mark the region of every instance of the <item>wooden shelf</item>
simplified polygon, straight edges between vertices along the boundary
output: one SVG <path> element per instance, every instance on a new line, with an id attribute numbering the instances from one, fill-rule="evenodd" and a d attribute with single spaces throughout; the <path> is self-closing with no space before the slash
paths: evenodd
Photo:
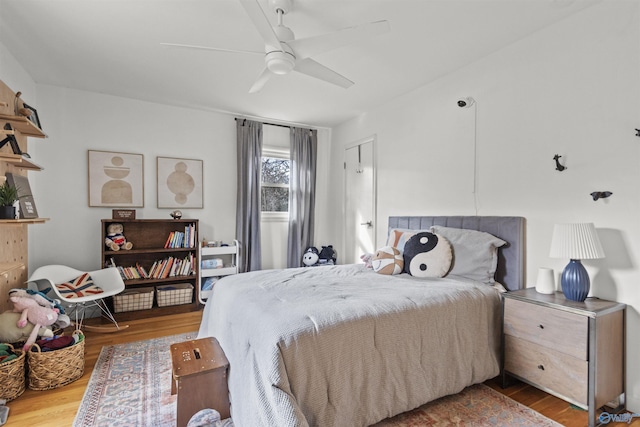
<path id="1" fill-rule="evenodd" d="M 0 114 L 0 121 L 5 122 L 11 124 L 12 129 L 19 131 L 22 135 L 42 138 L 46 138 L 47 136 L 44 132 L 31 121 L 24 117 L 4 114 Z"/>
<path id="2" fill-rule="evenodd" d="M 137 249 L 113 251 L 105 249 L 104 252 L 105 257 L 108 256 L 124 256 L 138 254 L 169 254 L 180 252 L 192 252 L 198 248 L 171 248 Z"/>
<path id="3" fill-rule="evenodd" d="M 24 263 L 18 262 L 1 262 L 0 265 L 0 276 L 7 276 L 11 271 L 15 270 L 24 269 L 25 267 Z"/>
<path id="4" fill-rule="evenodd" d="M 0 219 L 0 223 L 5 224 L 37 224 L 44 223 L 50 219 L 48 218 L 33 218 L 29 219 Z"/>
<path id="5" fill-rule="evenodd" d="M 43 170 L 44 168 L 31 161 L 31 160 L 20 155 L 14 154 L 4 153 L 0 153 L 0 161 L 4 161 L 13 165 L 18 168 L 39 171 Z"/>

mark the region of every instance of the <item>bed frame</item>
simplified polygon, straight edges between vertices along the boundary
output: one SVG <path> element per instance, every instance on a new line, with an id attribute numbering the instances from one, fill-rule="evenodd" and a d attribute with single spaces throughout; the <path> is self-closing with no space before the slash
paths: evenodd
<path id="1" fill-rule="evenodd" d="M 434 225 L 482 231 L 489 233 L 507 242 L 499 251 L 498 262 L 496 273 L 496 280 L 511 291 L 525 288 L 525 217 L 480 216 L 389 216 L 389 229 L 427 230 Z"/>

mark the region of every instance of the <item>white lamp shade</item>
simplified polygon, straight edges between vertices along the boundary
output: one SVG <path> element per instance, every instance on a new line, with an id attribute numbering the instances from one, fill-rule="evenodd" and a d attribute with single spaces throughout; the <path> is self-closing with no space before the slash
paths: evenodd
<path id="1" fill-rule="evenodd" d="M 577 223 L 573 224 L 555 224 L 551 244 L 550 257 L 555 258 L 566 258 L 579 260 L 584 259 L 591 259 L 604 258 L 605 254 L 593 223 Z"/>

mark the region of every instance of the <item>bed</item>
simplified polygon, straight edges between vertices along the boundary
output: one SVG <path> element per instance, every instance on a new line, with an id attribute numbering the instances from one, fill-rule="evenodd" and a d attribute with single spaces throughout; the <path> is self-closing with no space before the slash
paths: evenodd
<path id="1" fill-rule="evenodd" d="M 409 217 L 389 217 L 389 233 L 430 229 L 434 226 L 460 230 L 476 230 L 486 232 L 508 243 L 497 250 L 496 285 L 449 274 L 443 278 L 419 279 L 405 274 L 390 276 L 375 273 L 361 264 L 257 271 L 227 277 L 217 283 L 204 310 L 198 337 L 216 336 L 230 361 L 229 386 L 234 424 L 239 427 L 278 426 L 368 426 L 446 395 L 457 393 L 467 386 L 485 381 L 499 375 L 500 317 L 500 293 L 495 289 L 501 285 L 508 290 L 524 288 L 524 219 L 520 217 Z"/>

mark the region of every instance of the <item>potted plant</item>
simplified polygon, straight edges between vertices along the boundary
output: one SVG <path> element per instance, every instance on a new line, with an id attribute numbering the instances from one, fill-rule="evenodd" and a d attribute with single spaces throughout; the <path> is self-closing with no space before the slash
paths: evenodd
<path id="1" fill-rule="evenodd" d="M 6 180 L 0 187 L 0 219 L 15 219 L 15 209 L 14 205 L 16 201 L 18 201 L 20 197 L 18 192 L 18 188 L 9 184 Z"/>

